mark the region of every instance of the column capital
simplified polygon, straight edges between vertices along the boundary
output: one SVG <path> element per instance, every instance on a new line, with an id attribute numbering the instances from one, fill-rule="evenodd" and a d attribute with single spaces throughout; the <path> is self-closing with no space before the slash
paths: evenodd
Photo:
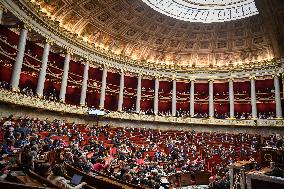
<path id="1" fill-rule="evenodd" d="M 102 67 L 103 71 L 104 69 L 109 70 L 110 66 L 109 68 L 109 65 L 103 64 Z"/>
<path id="2" fill-rule="evenodd" d="M 249 78 L 251 80 L 256 80 L 256 76 L 254 75 L 250 75 Z"/>
<path id="3" fill-rule="evenodd" d="M 196 80 L 196 78 L 189 78 L 190 83 L 191 81 L 195 82 Z"/>
<path id="4" fill-rule="evenodd" d="M 208 79 L 208 82 L 212 82 L 216 81 L 212 78 Z"/>
<path id="5" fill-rule="evenodd" d="M 157 72 L 154 76 L 155 79 L 160 79 L 161 77 L 162 76 L 158 73 Z"/>
<path id="6" fill-rule="evenodd" d="M 177 78 L 176 74 L 173 74 L 172 76 L 172 80 L 175 81 L 177 80 Z"/>
<path id="7" fill-rule="evenodd" d="M 86 65 L 90 65 L 91 63 L 91 61 L 89 59 L 85 59 L 84 64 Z"/>
<path id="8" fill-rule="evenodd" d="M 234 81 L 235 78 L 231 76 L 231 77 L 228 78 L 228 81 Z"/>
<path id="9" fill-rule="evenodd" d="M 124 68 L 120 68 L 119 70 L 120 74 L 125 74 L 125 69 Z"/>
<path id="10" fill-rule="evenodd" d="M 275 77 L 280 77 L 281 74 L 278 72 L 276 72 L 272 74 L 273 79 Z"/>
<path id="11" fill-rule="evenodd" d="M 25 23 L 24 24 L 21 28 L 21 29 L 25 29 L 30 32 L 31 30 L 31 26 L 29 24 Z"/>
<path id="12" fill-rule="evenodd" d="M 83 57 L 85 61 L 91 61 L 91 56 L 89 54 L 85 54 L 81 57 Z"/>
<path id="13" fill-rule="evenodd" d="M 46 43 L 50 45 L 53 45 L 54 44 L 54 40 L 50 38 L 46 38 L 45 40 L 45 44 Z"/>

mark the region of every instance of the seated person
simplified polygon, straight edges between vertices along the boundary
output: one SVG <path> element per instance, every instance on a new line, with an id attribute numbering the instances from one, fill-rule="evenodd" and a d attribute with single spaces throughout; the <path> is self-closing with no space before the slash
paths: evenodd
<path id="1" fill-rule="evenodd" d="M 51 173 L 51 167 L 49 163 L 44 163 L 40 165 L 35 169 L 35 171 L 36 173 L 41 176 L 45 178 L 47 178 Z"/>
<path id="2" fill-rule="evenodd" d="M 62 165 L 56 164 L 52 169 L 52 174 L 47 177 L 47 179 L 51 181 L 54 184 L 58 186 L 62 189 L 81 189 L 87 183 L 83 182 L 76 186 L 74 186 L 70 185 L 70 180 L 68 180 L 64 178 L 65 171 Z"/>
<path id="3" fill-rule="evenodd" d="M 105 170 L 106 169 L 108 165 L 104 163 L 105 162 L 101 159 L 97 159 L 96 163 L 92 165 L 94 166 L 91 168 L 95 171 L 99 172 Z"/>
<path id="4" fill-rule="evenodd" d="M 24 172 L 28 172 L 30 170 L 34 170 L 34 157 L 31 152 L 31 147 L 29 146 L 25 146 L 21 155 L 21 159 L 20 160 L 22 168 Z"/>

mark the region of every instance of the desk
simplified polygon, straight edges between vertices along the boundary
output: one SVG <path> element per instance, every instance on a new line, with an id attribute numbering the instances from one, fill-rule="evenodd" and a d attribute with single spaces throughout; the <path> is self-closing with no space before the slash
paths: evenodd
<path id="1" fill-rule="evenodd" d="M 30 177 L 26 175 L 24 176 L 16 176 L 16 178 L 19 183 L 33 186 L 39 187 L 43 187 L 45 186 L 38 181 L 34 179 L 33 179 Z"/>
<path id="2" fill-rule="evenodd" d="M 266 168 L 259 171 L 255 171 L 247 173 L 246 177 L 247 185 L 247 189 L 266 189 L 270 188 L 277 189 L 283 189 L 284 187 L 284 178 L 277 177 L 265 175 L 264 173 L 265 173 L 271 170 L 272 169 Z"/>

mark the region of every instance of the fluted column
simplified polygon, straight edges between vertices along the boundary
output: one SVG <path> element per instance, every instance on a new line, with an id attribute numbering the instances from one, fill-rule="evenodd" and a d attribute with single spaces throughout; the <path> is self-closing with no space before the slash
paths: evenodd
<path id="1" fill-rule="evenodd" d="M 215 80 L 211 79 L 209 81 L 209 118 L 213 118 L 214 116 L 214 96 L 213 89 L 214 81 Z"/>
<path id="2" fill-rule="evenodd" d="M 40 97 L 44 96 L 43 95 L 44 86 L 46 74 L 48 59 L 50 49 L 51 45 L 51 42 L 48 40 L 47 40 L 44 46 L 44 50 L 43 52 L 41 68 L 40 70 L 39 77 L 37 85 L 36 94 Z"/>
<path id="3" fill-rule="evenodd" d="M 154 104 L 154 114 L 157 115 L 158 115 L 158 110 L 159 96 L 159 80 L 156 76 L 155 81 L 155 89 Z"/>
<path id="4" fill-rule="evenodd" d="M 124 87 L 124 73 L 122 69 L 120 79 L 120 88 L 119 92 L 118 107 L 118 111 L 122 111 L 123 107 L 123 101 Z"/>
<path id="5" fill-rule="evenodd" d="M 234 111 L 234 93 L 233 82 L 233 78 L 230 78 L 229 81 L 229 95 L 230 111 L 230 117 L 231 119 L 235 118 Z"/>
<path id="6" fill-rule="evenodd" d="M 194 90 L 195 80 L 190 80 L 190 85 L 191 83 L 190 90 L 190 117 L 194 117 L 194 99 L 195 101 L 194 96 Z"/>
<path id="7" fill-rule="evenodd" d="M 86 62 L 84 66 L 83 80 L 82 85 L 80 100 L 80 104 L 81 106 L 85 106 L 86 104 L 87 86 L 88 88 L 88 76 L 89 66 L 89 62 Z"/>
<path id="8" fill-rule="evenodd" d="M 251 101 L 252 115 L 252 119 L 257 119 L 257 112 L 256 99 L 256 95 L 255 82 L 255 78 L 256 80 L 255 76 L 251 76 L 253 77 L 250 77 L 251 89 Z"/>
<path id="9" fill-rule="evenodd" d="M 100 109 L 104 109 L 105 94 L 106 88 L 106 83 L 107 73 L 107 69 L 108 68 L 104 67 L 102 77 L 101 93 L 100 98 Z"/>
<path id="10" fill-rule="evenodd" d="M 140 111 L 141 96 L 141 88 L 142 84 L 141 86 L 142 82 L 142 79 L 140 74 L 139 73 L 137 87 L 137 91 L 136 106 L 136 113 L 139 113 Z"/>
<path id="11" fill-rule="evenodd" d="M 59 97 L 60 101 L 65 102 L 65 97 L 67 85 L 68 79 L 69 65 L 71 57 L 71 53 L 69 52 L 67 52 L 65 56 L 65 58 L 63 72 L 62 80 L 61 85 Z"/>
<path id="12" fill-rule="evenodd" d="M 27 28 L 23 28 L 21 31 L 18 46 L 18 50 L 15 63 L 14 64 L 13 71 L 11 79 L 11 86 L 12 90 L 16 91 L 18 90 L 19 80 L 20 82 L 20 77 L 23 61 L 25 49 L 27 36 L 28 32 Z"/>
<path id="13" fill-rule="evenodd" d="M 279 79 L 279 75 L 274 75 L 274 81 L 275 95 L 276 111 L 276 118 L 278 119 L 282 119 L 282 112 L 281 101 L 280 90 Z"/>
<path id="14" fill-rule="evenodd" d="M 172 96 L 172 116 L 176 116 L 176 80 L 174 77 L 173 81 Z"/>

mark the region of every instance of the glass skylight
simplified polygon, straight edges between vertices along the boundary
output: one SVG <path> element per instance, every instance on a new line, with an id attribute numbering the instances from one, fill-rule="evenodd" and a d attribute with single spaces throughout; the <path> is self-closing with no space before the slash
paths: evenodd
<path id="1" fill-rule="evenodd" d="M 200 22 L 204 23 L 221 22 L 235 20 L 251 16 L 258 14 L 258 11 L 255 4 L 254 0 L 141 0 L 152 8 L 157 11 L 168 16 L 181 20 L 193 22 Z"/>

